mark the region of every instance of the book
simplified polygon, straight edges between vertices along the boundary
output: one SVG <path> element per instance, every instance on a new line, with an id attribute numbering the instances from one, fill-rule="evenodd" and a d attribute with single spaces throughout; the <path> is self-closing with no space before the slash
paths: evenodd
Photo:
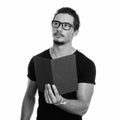
<path id="1" fill-rule="evenodd" d="M 37 56 L 34 57 L 34 61 L 35 73 L 37 82 L 37 86 L 40 91 L 43 92 L 44 92 L 45 86 L 45 84 L 49 84 L 53 85 L 52 84 L 56 85 L 58 91 L 61 95 L 72 92 L 77 90 L 77 71 L 76 62 L 76 58 L 75 54 L 71 54 L 73 55 L 70 55 L 54 59 L 49 59 Z"/>

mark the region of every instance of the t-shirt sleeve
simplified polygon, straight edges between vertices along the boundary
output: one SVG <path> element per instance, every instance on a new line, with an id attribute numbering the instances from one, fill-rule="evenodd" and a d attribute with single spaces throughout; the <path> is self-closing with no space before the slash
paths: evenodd
<path id="1" fill-rule="evenodd" d="M 78 82 L 81 83 L 82 82 L 83 83 L 87 83 L 96 84 L 95 81 L 96 71 L 96 67 L 93 61 L 87 60 L 86 60 L 82 66 L 83 67 L 79 66 L 77 67 L 79 67 L 78 71 L 79 69 L 78 74 Z"/>
<path id="2" fill-rule="evenodd" d="M 34 66 L 34 61 L 33 56 L 28 65 L 28 74 L 27 75 L 30 80 L 35 81 L 36 81 L 35 73 Z"/>

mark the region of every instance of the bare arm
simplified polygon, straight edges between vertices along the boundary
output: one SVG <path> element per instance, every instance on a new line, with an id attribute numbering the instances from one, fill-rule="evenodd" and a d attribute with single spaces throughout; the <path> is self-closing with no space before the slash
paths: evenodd
<path id="1" fill-rule="evenodd" d="M 35 96 L 37 88 L 36 86 L 36 82 L 29 80 L 28 82 L 28 86 L 23 100 L 21 114 L 21 120 L 30 120 L 30 118 L 32 114 L 34 108 L 35 100 Z"/>
<path id="2" fill-rule="evenodd" d="M 66 98 L 62 99 L 67 102 L 65 105 L 57 105 L 64 110 L 74 114 L 80 115 L 84 115 L 87 111 L 90 104 L 91 99 L 93 92 L 94 87 L 93 86 L 95 85 L 84 83 L 79 83 L 78 88 L 77 95 L 77 99 L 75 100 L 64 99 Z"/>
<path id="3" fill-rule="evenodd" d="M 66 111 L 73 114 L 79 115 L 83 115 L 87 112 L 90 102 L 93 92 L 94 86 L 93 84 L 84 83 L 80 83 L 78 84 L 77 99 L 73 100 L 74 99 L 66 99 L 59 95 L 59 94 L 56 88 L 53 85 L 53 88 L 55 95 L 53 94 L 51 89 L 49 85 L 47 86 L 46 87 L 45 94 L 46 102 L 50 104 L 55 104 L 55 106 L 57 102 L 57 106 Z M 61 103 L 61 99 L 63 103 L 64 102 L 67 104 L 58 104 Z"/>

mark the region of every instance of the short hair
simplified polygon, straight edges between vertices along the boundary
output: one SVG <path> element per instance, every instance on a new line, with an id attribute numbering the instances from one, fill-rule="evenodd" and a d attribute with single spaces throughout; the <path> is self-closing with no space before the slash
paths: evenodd
<path id="1" fill-rule="evenodd" d="M 66 13 L 72 16 L 73 16 L 74 20 L 73 25 L 74 23 L 74 31 L 78 30 L 80 25 L 80 22 L 78 14 L 77 15 L 76 11 L 69 7 L 63 7 L 59 9 L 58 9 L 54 16 L 54 19 L 56 15 L 61 13 L 65 14 Z"/>

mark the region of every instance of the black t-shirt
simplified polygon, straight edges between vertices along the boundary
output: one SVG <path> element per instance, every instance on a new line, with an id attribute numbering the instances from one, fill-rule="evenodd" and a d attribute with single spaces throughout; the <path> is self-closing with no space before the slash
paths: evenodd
<path id="1" fill-rule="evenodd" d="M 52 120 L 82 120 L 82 116 L 78 116 L 78 115 L 71 114 L 65 111 L 54 105 L 48 104 L 45 102 L 44 95 L 42 92 L 38 91 L 39 99 L 39 104 L 37 112 L 37 120 L 47 120 L 48 118 Z M 77 71 L 78 83 L 86 83 L 95 84 L 95 80 L 96 70 L 94 62 L 77 50 L 72 54 L 75 54 L 76 56 Z M 28 75 L 27 75 L 30 80 L 35 81 L 36 81 L 34 66 L 33 56 L 29 63 L 28 68 Z M 49 49 L 48 49 L 44 51 L 39 54 L 35 55 L 38 56 L 43 57 L 48 59 L 52 59 L 52 57 L 50 55 Z M 68 99 L 76 99 L 76 91 L 69 93 L 63 95 L 63 97 L 64 97 Z"/>

